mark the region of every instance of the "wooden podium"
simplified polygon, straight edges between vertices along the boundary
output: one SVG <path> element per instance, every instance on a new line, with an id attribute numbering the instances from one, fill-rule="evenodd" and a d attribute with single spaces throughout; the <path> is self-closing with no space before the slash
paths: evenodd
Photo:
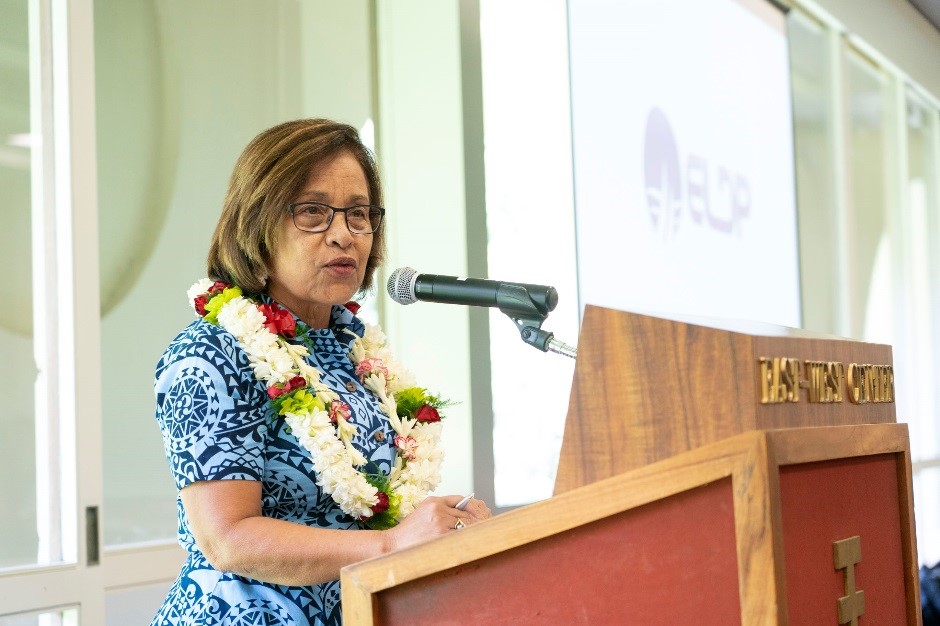
<path id="1" fill-rule="evenodd" d="M 413 548 L 346 567 L 341 574 L 345 624 L 831 624 L 920 624 L 920 606 L 907 427 L 895 421 L 893 372 L 890 347 L 812 335 L 779 327 L 722 328 L 586 307 L 554 497 Z"/>

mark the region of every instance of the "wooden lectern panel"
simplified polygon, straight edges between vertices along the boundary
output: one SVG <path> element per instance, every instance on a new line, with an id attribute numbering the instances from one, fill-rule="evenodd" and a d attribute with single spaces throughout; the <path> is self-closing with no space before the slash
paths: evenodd
<path id="1" fill-rule="evenodd" d="M 556 494 L 751 430 L 766 430 L 797 427 L 887 423 L 896 422 L 893 399 L 882 402 L 893 389 L 892 355 L 890 346 L 813 335 L 804 331 L 766 325 L 748 324 L 749 333 L 617 311 L 588 305 L 585 312 L 555 489 Z M 852 402 L 849 384 L 861 385 L 862 403 Z M 873 370 L 860 368 L 872 365 L 881 367 L 879 379 Z M 767 360 L 766 370 L 761 370 L 761 359 Z"/>
<path id="2" fill-rule="evenodd" d="M 919 624 L 920 601 L 911 499 L 910 457 L 906 425 L 884 424 L 748 432 L 530 505 L 419 546 L 342 568 L 343 620 L 348 626 L 498 623 L 530 624 L 671 623 L 763 626 L 837 623 L 835 616 L 847 591 L 865 592 L 861 624 Z M 850 561 L 852 581 L 834 565 L 836 544 L 859 547 Z"/>

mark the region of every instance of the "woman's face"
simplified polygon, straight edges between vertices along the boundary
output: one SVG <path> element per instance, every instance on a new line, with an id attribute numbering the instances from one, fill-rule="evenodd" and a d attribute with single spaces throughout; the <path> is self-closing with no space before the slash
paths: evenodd
<path id="1" fill-rule="evenodd" d="M 347 227 L 345 214 L 336 213 L 327 231 L 318 233 L 304 232 L 295 227 L 290 212 L 285 210 L 280 222 L 278 242 L 269 266 L 268 292 L 276 300 L 312 327 L 321 328 L 328 326 L 332 306 L 348 302 L 362 284 L 373 239 L 373 234 L 352 234 Z M 314 201 L 340 208 L 370 203 L 367 180 L 362 168 L 351 152 L 343 151 L 334 158 L 313 168 L 295 202 Z"/>

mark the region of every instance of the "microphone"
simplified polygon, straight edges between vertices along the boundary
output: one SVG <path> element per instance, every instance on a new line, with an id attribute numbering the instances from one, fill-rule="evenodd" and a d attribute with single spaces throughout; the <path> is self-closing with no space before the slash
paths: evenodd
<path id="1" fill-rule="evenodd" d="M 516 325 L 524 342 L 545 352 L 551 351 L 576 359 L 577 349 L 555 339 L 553 334 L 542 329 L 541 325 L 558 303 L 558 294 L 554 287 L 533 284 L 504 282 L 482 279 L 462 278 L 429 274 L 419 274 L 411 267 L 402 267 L 393 271 L 387 282 L 387 291 L 393 300 L 403 305 L 411 304 L 419 300 L 431 302 L 486 307 L 496 307 L 511 318 Z"/>
<path id="2" fill-rule="evenodd" d="M 417 273 L 412 267 L 402 267 L 393 271 L 387 282 L 387 291 L 394 301 L 405 305 L 420 301 L 486 307 L 496 307 L 511 317 L 537 318 L 541 323 L 557 305 L 558 295 L 554 287 L 540 285 Z"/>

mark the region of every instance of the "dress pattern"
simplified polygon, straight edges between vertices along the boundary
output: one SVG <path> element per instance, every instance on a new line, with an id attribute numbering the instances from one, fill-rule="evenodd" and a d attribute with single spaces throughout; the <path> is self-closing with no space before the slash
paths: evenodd
<path id="1" fill-rule="evenodd" d="M 247 355 L 233 335 L 219 327 L 197 319 L 172 341 L 157 365 L 155 378 L 156 412 L 170 469 L 178 489 L 200 480 L 250 480 L 262 482 L 262 515 L 320 528 L 358 529 L 363 527 L 319 489 L 309 455 L 270 408 L 264 384 L 254 377 Z M 267 583 L 214 569 L 196 545 L 181 500 L 177 497 L 178 539 L 189 555 L 151 626 L 261 626 L 324 626 L 341 624 L 339 580 L 313 586 L 287 586 Z M 368 471 L 389 474 L 395 451 L 391 445 L 394 435 L 374 396 L 363 388 L 347 355 L 353 338 L 344 329 L 363 336 L 364 325 L 345 307 L 333 307 L 330 327 L 311 331 L 308 362 L 322 372 L 322 382 L 331 387 L 351 408 L 352 422 L 359 428 L 352 444 L 369 460 Z"/>

